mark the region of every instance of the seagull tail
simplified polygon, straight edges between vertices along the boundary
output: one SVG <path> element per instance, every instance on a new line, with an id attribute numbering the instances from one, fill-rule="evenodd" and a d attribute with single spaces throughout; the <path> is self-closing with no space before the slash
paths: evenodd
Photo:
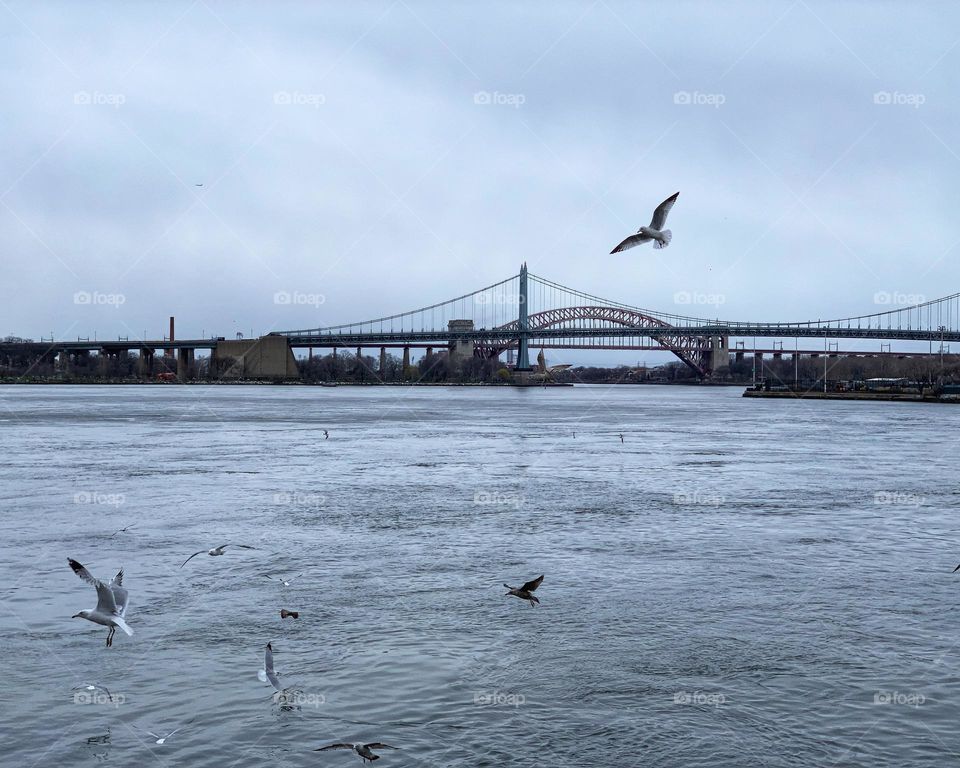
<path id="1" fill-rule="evenodd" d="M 123 618 L 117 616 L 113 616 L 112 620 L 114 624 L 125 632 L 128 636 L 132 636 L 134 634 L 132 629 L 127 625 Z"/>
<path id="2" fill-rule="evenodd" d="M 672 231 L 668 229 L 661 232 L 663 240 L 656 240 L 653 247 L 656 249 L 666 248 L 672 240 Z"/>

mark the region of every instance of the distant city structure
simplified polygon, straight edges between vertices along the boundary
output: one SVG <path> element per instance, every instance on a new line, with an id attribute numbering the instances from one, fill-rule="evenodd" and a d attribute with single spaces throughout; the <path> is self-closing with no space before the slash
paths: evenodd
<path id="1" fill-rule="evenodd" d="M 792 360 L 798 372 L 802 358 L 922 358 L 943 360 L 951 343 L 960 343 L 960 294 L 883 312 L 832 320 L 793 323 L 729 322 L 647 310 L 587 294 L 529 273 L 524 263 L 517 275 L 448 301 L 368 321 L 321 328 L 282 331 L 255 338 L 177 339 L 174 318 L 169 318 L 169 336 L 156 340 L 55 340 L 32 342 L 11 338 L 0 343 L 0 375 L 25 369 L 64 372 L 95 367 L 101 376 L 111 376 L 126 359 L 136 377 L 148 379 L 160 376 L 185 380 L 197 376 L 196 352 L 207 352 L 205 374 L 221 379 L 297 379 L 303 374 L 293 352 L 306 349 L 312 362 L 315 349 L 355 350 L 360 373 L 383 381 L 389 361 L 388 349 L 401 351 L 399 369 L 404 376 L 411 367 L 411 350 L 423 349 L 435 374 L 449 376 L 468 369 L 477 375 L 506 370 L 515 382 L 545 375 L 545 363 L 530 366 L 530 346 L 545 350 L 568 349 L 669 351 L 696 379 L 705 380 L 748 359 L 754 370 L 769 361 Z M 877 352 L 840 349 L 841 340 L 875 339 L 885 342 Z M 928 341 L 928 351 L 892 350 L 893 342 Z M 365 348 L 379 351 L 379 362 L 364 356 Z M 794 349 L 784 348 L 784 338 L 795 339 Z M 757 339 L 771 340 L 758 346 Z"/>

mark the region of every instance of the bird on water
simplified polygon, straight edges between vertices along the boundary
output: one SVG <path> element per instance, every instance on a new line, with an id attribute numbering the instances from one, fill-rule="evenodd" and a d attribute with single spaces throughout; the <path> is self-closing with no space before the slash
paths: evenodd
<path id="1" fill-rule="evenodd" d="M 506 596 L 514 596 L 529 601 L 531 607 L 540 602 L 532 593 L 538 588 L 544 579 L 544 574 L 538 577 L 525 583 L 520 588 L 514 588 L 507 584 L 503 585 L 509 590 Z"/>
<path id="2" fill-rule="evenodd" d="M 225 549 L 230 546 L 251 549 L 255 549 L 255 547 L 242 544 L 232 544 L 228 543 L 208 550 L 201 550 L 193 554 L 189 557 L 181 564 L 180 568 L 184 567 L 185 564 L 195 557 L 205 553 L 210 556 L 221 556 L 225 554 Z"/>
<path id="3" fill-rule="evenodd" d="M 339 749 L 343 749 L 354 750 L 361 758 L 364 762 L 377 760 L 380 756 L 373 753 L 371 749 L 400 749 L 381 742 L 374 742 L 372 743 L 360 744 L 340 743 L 332 744 L 313 750 L 316 751 L 325 751 Z"/>
<path id="4" fill-rule="evenodd" d="M 133 630 L 125 623 L 124 616 L 128 601 L 128 591 L 122 587 L 122 582 L 124 573 L 122 568 L 113 579 L 106 583 L 93 577 L 85 567 L 77 561 L 68 558 L 68 562 L 73 571 L 85 582 L 95 587 L 98 599 L 96 608 L 89 610 L 83 610 L 72 616 L 72 618 L 83 618 L 95 623 L 109 627 L 109 631 L 106 641 L 106 646 L 111 648 L 114 635 L 117 627 L 121 628 L 127 635 L 133 635 Z"/>
<path id="5" fill-rule="evenodd" d="M 668 229 L 663 229 L 666 222 L 667 216 L 679 196 L 679 191 L 665 200 L 655 209 L 649 226 L 641 226 L 637 232 L 627 237 L 612 250 L 611 254 L 620 252 L 654 240 L 654 249 L 661 249 L 668 246 L 672 238 L 672 232 Z"/>

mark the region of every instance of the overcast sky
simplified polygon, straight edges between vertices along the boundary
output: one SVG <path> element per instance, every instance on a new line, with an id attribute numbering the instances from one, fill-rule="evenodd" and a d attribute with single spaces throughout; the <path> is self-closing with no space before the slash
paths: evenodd
<path id="1" fill-rule="evenodd" d="M 443 300 L 515 274 L 524 259 L 537 274 L 593 294 L 652 309 L 742 320 L 798 320 L 872 312 L 918 297 L 932 298 L 960 290 L 960 135 L 960 6 L 954 3 L 809 2 L 705 3 L 422 3 L 409 0 L 331 3 L 40 3 L 0 1 L 0 249 L 0 336 L 161 336 L 172 313 L 180 337 L 320 326 L 385 315 Z M 679 189 L 681 195 L 670 216 L 673 243 L 662 252 L 645 247 L 610 256 L 611 247 L 648 220 L 654 205 Z M 307 294 L 303 303 L 277 304 L 276 293 Z"/>

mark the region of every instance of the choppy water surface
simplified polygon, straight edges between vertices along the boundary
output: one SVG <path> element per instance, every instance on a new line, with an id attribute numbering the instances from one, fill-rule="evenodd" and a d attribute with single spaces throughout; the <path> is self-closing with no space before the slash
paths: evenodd
<path id="1" fill-rule="evenodd" d="M 562 388 L 50 387 L 0 389 L 0 503 L 2 510 L 0 633 L 4 651 L 0 752 L 6 765 L 352 766 L 360 763 L 353 753 L 309 751 L 331 741 L 388 742 L 379 766 L 940 766 L 960 762 L 958 697 L 960 558 L 956 529 L 958 408 L 916 404 L 744 401 L 738 389 L 661 387 Z M 128 619 L 136 634 L 104 647 L 106 630 L 70 615 L 95 604 L 95 593 L 70 571 L 67 556 L 106 578 L 123 565 L 131 598 Z M 270 639 L 284 683 L 294 686 L 293 705 L 279 706 L 256 674 Z M 502 582 L 519 583 L 546 573 L 537 609 L 503 594 Z M 70 688 L 88 680 L 109 687 L 115 703 L 87 703 Z M 197 558 L 179 569 L 186 555 L 230 540 L 257 547 Z M 136 728 L 166 732 L 190 723 L 160 747 Z M 287 588 L 263 576 L 304 573 Z M 300 620 L 279 620 L 280 607 L 301 611 Z"/>

